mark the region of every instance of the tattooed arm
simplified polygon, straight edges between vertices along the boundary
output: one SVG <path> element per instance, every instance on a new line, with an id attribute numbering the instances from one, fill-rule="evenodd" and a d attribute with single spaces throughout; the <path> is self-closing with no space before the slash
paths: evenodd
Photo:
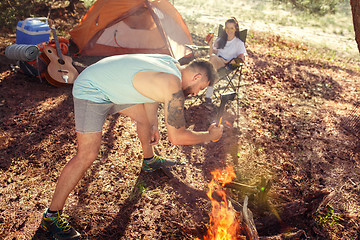
<path id="1" fill-rule="evenodd" d="M 215 125 L 211 125 L 207 131 L 197 132 L 186 129 L 186 124 L 184 116 L 184 106 L 185 98 L 182 89 L 181 81 L 174 75 L 167 73 L 159 72 L 145 71 L 136 74 L 133 82 L 136 89 L 142 94 L 154 100 L 155 101 L 164 103 L 165 117 L 165 122 L 167 127 L 169 139 L 173 144 L 180 145 L 189 145 L 207 142 L 220 138 L 222 134 L 222 127 L 215 127 Z M 151 119 L 149 119 L 150 123 Z"/>
<path id="2" fill-rule="evenodd" d="M 177 129 L 179 129 L 183 127 L 185 127 L 186 124 L 184 116 L 184 106 L 185 98 L 183 93 L 181 89 L 179 92 L 173 93 L 171 98 L 168 102 L 166 109 L 167 109 L 167 124 Z"/>
<path id="3" fill-rule="evenodd" d="M 215 125 L 211 125 L 207 131 L 197 132 L 186 129 L 185 126 L 186 124 L 184 116 L 184 106 L 185 98 L 182 90 L 178 90 L 178 91 L 170 93 L 169 97 L 165 103 L 165 119 L 168 131 L 169 138 L 172 143 L 176 145 L 188 145 L 197 144 L 201 143 L 206 142 L 220 138 L 222 133 L 222 129 L 216 128 L 215 129 Z"/>

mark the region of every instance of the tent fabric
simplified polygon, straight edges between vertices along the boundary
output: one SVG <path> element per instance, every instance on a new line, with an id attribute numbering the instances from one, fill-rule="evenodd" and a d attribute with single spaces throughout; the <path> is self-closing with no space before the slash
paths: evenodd
<path id="1" fill-rule="evenodd" d="M 151 29 L 152 30 L 136 29 L 131 28 L 123 21 L 120 22 L 110 27 L 105 30 L 102 35 L 98 39 L 96 43 L 110 46 L 114 46 L 114 47 L 118 46 L 126 48 L 148 48 L 153 49 L 162 48 L 166 45 L 159 31 L 155 28 Z M 106 36 L 113 34 L 114 35 L 113 39 Z M 135 38 L 138 41 L 134 41 Z"/>
<path id="2" fill-rule="evenodd" d="M 158 53 L 167 54 L 179 59 L 191 53 L 189 49 L 184 46 L 192 43 L 191 35 L 185 23 L 175 7 L 166 0 L 97 0 L 90 8 L 78 25 L 70 31 L 71 38 L 79 48 L 80 55 L 91 56 L 107 56 L 120 54 L 143 53 Z"/>

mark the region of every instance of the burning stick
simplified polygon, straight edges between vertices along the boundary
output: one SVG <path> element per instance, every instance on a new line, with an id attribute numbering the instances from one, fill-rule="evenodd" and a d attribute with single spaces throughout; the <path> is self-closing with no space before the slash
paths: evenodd
<path id="1" fill-rule="evenodd" d="M 233 183 L 232 181 L 236 176 L 232 166 L 228 166 L 224 171 L 217 169 L 211 172 L 213 178 L 208 185 L 209 189 L 207 195 L 211 201 L 212 207 L 212 211 L 209 215 L 210 219 L 209 227 L 207 232 L 203 239 L 204 240 L 237 240 L 241 239 L 258 240 L 259 238 L 255 226 L 251 211 L 247 207 L 247 196 L 245 199 L 244 206 L 236 202 L 226 195 L 225 191 L 221 190 L 227 185 Z M 238 212 L 233 209 L 232 202 L 235 204 L 235 209 L 238 208 Z M 243 185 L 250 188 L 253 186 Z M 194 240 L 200 240 L 198 237 Z M 217 183 L 221 182 L 221 186 Z"/>
<path id="2" fill-rule="evenodd" d="M 221 239 L 233 240 L 237 239 L 237 233 L 240 229 L 239 223 L 235 215 L 235 211 L 229 207 L 225 191 L 221 190 L 219 185 L 216 182 L 216 180 L 222 182 L 222 186 L 225 186 L 225 184 L 232 181 L 236 176 L 234 170 L 232 166 L 229 166 L 223 171 L 217 169 L 211 172 L 213 178 L 208 185 L 209 189 L 207 195 L 211 201 L 212 207 L 212 211 L 210 215 L 210 225 L 206 235 L 203 239 L 206 240 L 223 240 Z M 222 199 L 219 201 L 215 200 L 213 195 L 216 195 Z"/>

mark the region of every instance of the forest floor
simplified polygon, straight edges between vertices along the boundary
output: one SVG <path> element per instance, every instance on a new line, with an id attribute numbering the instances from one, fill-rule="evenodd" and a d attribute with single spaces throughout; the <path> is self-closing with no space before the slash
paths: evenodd
<path id="1" fill-rule="evenodd" d="M 359 93 L 360 87 L 359 62 L 344 58 L 315 55 L 310 47 L 275 35 L 252 32 L 247 43 L 248 55 L 243 72 L 238 95 L 227 107 L 223 122 L 225 127 L 224 135 L 219 141 L 191 146 L 175 146 L 168 142 L 162 108 L 159 112 L 161 140 L 156 149 L 159 154 L 183 161 L 186 165 L 173 168 L 168 172 L 145 173 L 141 171 L 142 152 L 136 132 L 136 123 L 123 115 L 113 115 L 106 120 L 103 132 L 103 143 L 97 159 L 69 197 L 64 210 L 73 226 L 82 234 L 82 239 L 203 239 L 209 225 L 210 201 L 206 195 L 212 176 L 211 171 L 233 165 L 236 175 L 235 182 L 253 187 L 235 188 L 225 187 L 227 195 L 235 203 L 243 204 L 245 196 L 249 196 L 249 204 L 260 239 L 360 239 L 359 219 L 360 215 L 360 120 Z M 5 46 L 16 42 L 14 37 L 1 35 L 0 44 L 0 239 L 47 239 L 51 237 L 39 228 L 42 213 L 49 205 L 57 179 L 63 167 L 76 153 L 76 145 L 71 87 L 57 88 L 13 70 L 4 54 Z M 212 109 L 190 99 L 186 101 L 185 112 L 188 127 L 195 130 L 206 130 L 216 116 L 219 101 L 215 98 Z M 82 14 L 79 10 L 72 18 L 62 13 L 54 17 L 55 23 L 65 31 L 73 26 Z M 271 182 L 265 198 L 260 198 L 263 180 Z M 194 35 L 194 42 L 200 44 L 204 36 Z"/>

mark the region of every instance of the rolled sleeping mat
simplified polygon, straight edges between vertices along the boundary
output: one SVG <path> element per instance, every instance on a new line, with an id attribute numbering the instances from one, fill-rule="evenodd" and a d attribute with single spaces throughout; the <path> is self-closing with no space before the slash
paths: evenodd
<path id="1" fill-rule="evenodd" d="M 22 61 L 32 61 L 36 59 L 39 54 L 39 48 L 35 45 L 15 44 L 14 44 L 6 47 L 5 52 L 5 56 L 10 59 Z"/>

